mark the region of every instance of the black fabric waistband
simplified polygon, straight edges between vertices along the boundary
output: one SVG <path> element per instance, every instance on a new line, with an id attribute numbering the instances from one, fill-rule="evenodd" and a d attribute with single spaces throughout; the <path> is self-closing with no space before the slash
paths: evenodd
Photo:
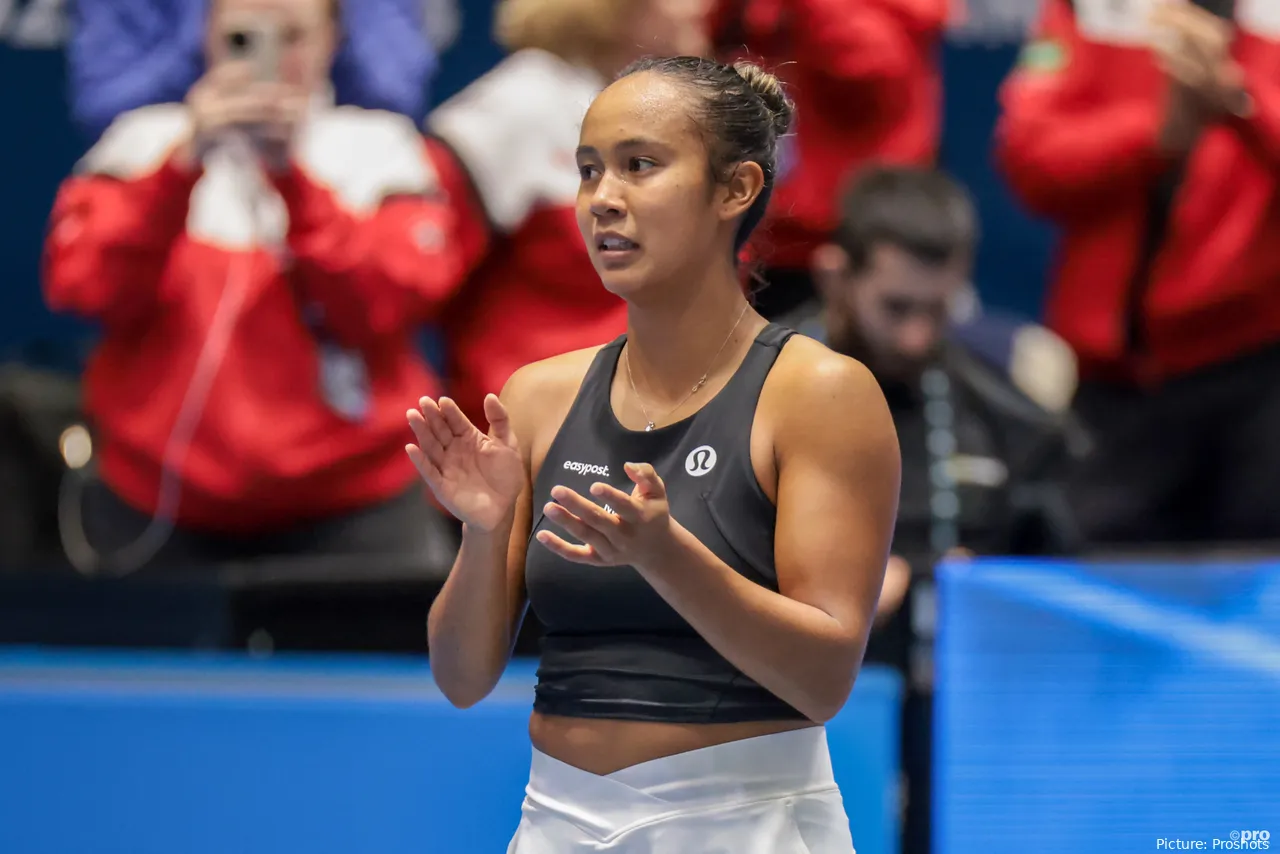
<path id="1" fill-rule="evenodd" d="M 676 723 L 721 723 L 772 720 L 804 720 L 803 715 L 737 670 L 700 637 L 651 635 L 569 636 L 547 635 L 543 640 L 534 707 L 540 713 L 571 717 L 603 718 Z"/>

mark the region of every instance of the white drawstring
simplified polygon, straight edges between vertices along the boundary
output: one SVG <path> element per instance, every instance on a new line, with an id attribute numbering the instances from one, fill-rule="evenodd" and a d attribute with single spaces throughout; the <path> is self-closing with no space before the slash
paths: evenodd
<path id="1" fill-rule="evenodd" d="M 255 180 L 246 184 L 244 201 L 250 215 L 250 250 L 232 256 L 222 293 L 162 457 L 161 477 L 156 510 L 149 523 L 137 539 L 111 554 L 102 554 L 89 541 L 84 527 L 83 510 L 85 488 L 91 476 L 69 468 L 60 485 L 58 512 L 60 537 L 66 557 L 79 572 L 88 575 L 106 572 L 119 577 L 133 573 L 151 561 L 171 537 L 180 503 L 182 487 L 182 470 L 195 432 L 201 422 L 214 382 L 228 351 L 234 329 L 252 281 L 253 265 L 260 228 L 259 208 L 260 184 Z M 239 134 L 227 137 L 220 145 L 247 176 L 258 174 L 257 159 L 247 137 Z"/>

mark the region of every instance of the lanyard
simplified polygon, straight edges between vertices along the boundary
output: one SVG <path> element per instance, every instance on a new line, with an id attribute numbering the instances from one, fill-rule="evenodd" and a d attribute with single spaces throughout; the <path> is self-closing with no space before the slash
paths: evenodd
<path id="1" fill-rule="evenodd" d="M 935 367 L 925 370 L 921 380 L 921 388 L 924 398 L 924 419 L 926 427 L 926 451 L 929 461 L 930 507 L 930 545 L 935 555 L 940 557 L 960 544 L 960 501 L 956 483 L 952 471 L 951 461 L 957 450 L 957 440 L 955 430 L 955 412 L 950 378 L 940 369 Z"/>
<path id="2" fill-rule="evenodd" d="M 951 380 L 943 370 L 932 366 L 921 377 L 921 389 L 924 399 L 925 442 L 929 463 L 930 509 L 930 543 L 933 561 L 939 560 L 960 543 L 960 498 L 950 462 L 957 449 L 956 422 Z M 911 636 L 908 657 L 908 675 L 915 690 L 931 693 L 933 682 L 933 646 L 936 633 L 937 608 L 936 585 L 930 565 L 930 571 L 916 575 L 911 588 L 910 608 Z"/>

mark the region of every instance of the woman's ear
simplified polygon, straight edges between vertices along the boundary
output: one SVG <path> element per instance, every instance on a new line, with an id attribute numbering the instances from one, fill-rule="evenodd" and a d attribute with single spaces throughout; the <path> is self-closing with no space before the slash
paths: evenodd
<path id="1" fill-rule="evenodd" d="M 745 161 L 736 165 L 728 182 L 724 186 L 721 196 L 720 214 L 722 221 L 732 221 L 746 214 L 759 197 L 764 188 L 765 176 L 759 164 L 753 161 Z"/>

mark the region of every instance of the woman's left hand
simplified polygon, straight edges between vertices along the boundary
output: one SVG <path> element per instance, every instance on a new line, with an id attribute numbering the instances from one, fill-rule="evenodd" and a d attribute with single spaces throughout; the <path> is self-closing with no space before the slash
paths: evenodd
<path id="1" fill-rule="evenodd" d="M 565 486 L 557 486 L 550 492 L 554 501 L 545 506 L 546 517 L 584 544 L 571 544 L 550 531 L 542 530 L 537 535 L 537 541 L 554 553 L 572 562 L 596 566 L 628 565 L 641 567 L 658 562 L 674 542 L 673 525 L 663 481 L 650 464 L 627 463 L 623 469 L 636 485 L 630 495 L 605 483 L 594 483 L 589 492 L 606 506 L 602 506 Z"/>

